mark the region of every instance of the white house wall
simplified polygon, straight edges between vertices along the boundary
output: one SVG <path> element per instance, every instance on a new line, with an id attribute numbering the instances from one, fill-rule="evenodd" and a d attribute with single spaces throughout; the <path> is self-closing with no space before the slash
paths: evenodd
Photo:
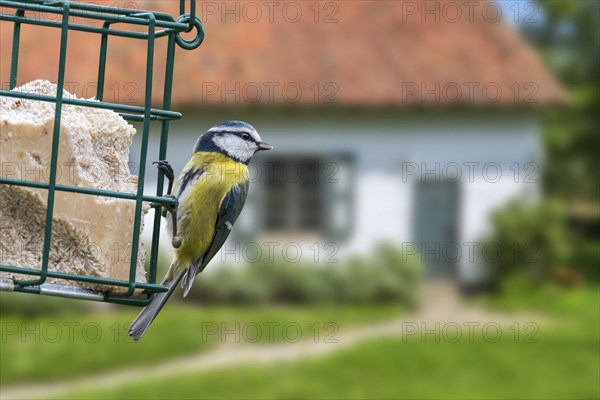
<path id="1" fill-rule="evenodd" d="M 275 146 L 275 151 L 281 154 L 322 154 L 325 158 L 329 154 L 349 153 L 354 155 L 356 176 L 355 195 L 355 225 L 348 239 L 340 243 L 340 255 L 368 253 L 380 242 L 405 243 L 411 241 L 414 193 L 414 187 L 422 179 L 453 178 L 458 165 L 463 175 L 460 180 L 459 241 L 465 255 L 464 243 L 478 241 L 489 232 L 489 214 L 511 198 L 523 192 L 537 193 L 539 170 L 535 176 L 529 176 L 533 183 L 525 182 L 525 175 L 532 172 L 531 168 L 526 170 L 527 163 L 532 162 L 539 167 L 541 153 L 536 118 L 530 115 L 470 115 L 438 117 L 424 116 L 387 115 L 383 117 L 320 115 L 316 114 L 309 117 L 271 118 L 268 113 L 259 113 L 246 119 L 255 125 L 264 139 Z M 188 118 L 172 125 L 168 156 L 176 171 L 180 171 L 190 155 L 193 143 L 198 135 L 217 121 L 209 118 Z M 459 270 L 463 281 L 478 279 L 481 270 L 465 256 L 460 259 Z M 439 173 L 430 173 L 426 176 L 410 173 L 415 166 L 429 170 L 438 169 Z M 497 165 L 502 169 L 501 177 L 484 176 L 484 170 L 491 176 Z M 251 209 L 245 209 L 241 218 L 251 219 Z M 149 175 L 149 193 L 153 193 L 152 180 Z M 153 135 L 151 146 L 156 146 L 157 135 Z M 307 247 L 313 244 L 309 241 L 302 244 Z M 517 178 L 514 170 L 521 170 Z"/>

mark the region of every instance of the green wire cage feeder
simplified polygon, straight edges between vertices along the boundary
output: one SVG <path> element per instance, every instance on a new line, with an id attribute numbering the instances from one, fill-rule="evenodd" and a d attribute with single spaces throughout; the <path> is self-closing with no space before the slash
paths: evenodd
<path id="1" fill-rule="evenodd" d="M 155 293 L 166 291 L 166 287 L 156 282 L 161 215 L 160 205 L 175 204 L 174 200 L 162 196 L 164 176 L 161 171 L 158 176 L 156 196 L 143 195 L 150 129 L 152 121 L 161 125 L 158 160 L 166 159 L 169 122 L 181 118 L 181 114 L 171 110 L 171 97 L 176 44 L 187 51 L 199 47 L 204 38 L 203 24 L 196 14 L 195 0 L 180 0 L 180 16 L 176 19 L 167 13 L 151 11 L 126 9 L 68 1 L 31 0 L 27 1 L 0 1 L 0 21 L 7 21 L 13 24 L 9 90 L 0 90 L 0 96 L 21 98 L 55 103 L 54 125 L 51 146 L 51 160 L 48 183 L 0 177 L 0 184 L 43 189 L 47 189 L 47 203 L 41 263 L 41 267 L 36 269 L 0 264 L 0 272 L 24 275 L 29 275 L 31 279 L 17 281 L 0 279 L 0 290 L 50 295 L 140 306 L 147 305 Z M 52 230 L 54 199 L 57 191 L 124 199 L 135 201 L 135 206 L 129 280 L 122 280 L 48 270 Z M 61 109 L 64 104 L 113 110 L 118 113 L 126 120 L 143 122 L 137 189 L 135 193 L 129 193 L 57 184 L 57 166 L 61 120 Z M 15 91 L 19 69 L 19 46 L 21 31 L 28 25 L 46 26 L 60 30 L 60 47 L 56 96 L 51 96 Z M 103 101 L 107 52 L 112 35 L 146 42 L 146 58 L 144 100 L 143 106 L 126 105 Z M 71 31 L 80 31 L 97 34 L 100 46 L 97 76 L 97 101 L 63 97 L 68 39 Z M 136 282 L 136 270 L 141 229 L 143 202 L 153 203 L 158 206 L 155 211 L 147 278 L 147 282 Z M 165 73 L 161 107 L 152 107 L 154 58 L 155 43 L 163 38 L 166 42 Z M 47 278 L 123 287 L 127 290 L 121 294 L 103 293 L 77 287 L 48 283 Z M 180 34 L 194 31 L 195 35 L 191 40 L 184 39 Z M 95 22 L 90 24 L 74 23 L 82 19 Z M 10 56 L 2 52 L 2 57 Z"/>

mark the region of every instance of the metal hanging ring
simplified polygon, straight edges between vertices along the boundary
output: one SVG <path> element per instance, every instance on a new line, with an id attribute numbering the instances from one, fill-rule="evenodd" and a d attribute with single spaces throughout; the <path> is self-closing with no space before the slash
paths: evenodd
<path id="1" fill-rule="evenodd" d="M 190 24 L 190 14 L 184 14 L 178 18 L 177 23 L 189 24 L 195 27 L 197 32 L 195 37 L 191 40 L 187 40 L 181 37 L 181 33 L 179 33 L 175 36 L 175 40 L 178 45 L 182 48 L 186 50 L 192 50 L 198 48 L 202 44 L 205 35 L 203 23 L 197 15 L 194 19 L 193 24 Z M 187 32 L 191 32 L 190 28 Z"/>

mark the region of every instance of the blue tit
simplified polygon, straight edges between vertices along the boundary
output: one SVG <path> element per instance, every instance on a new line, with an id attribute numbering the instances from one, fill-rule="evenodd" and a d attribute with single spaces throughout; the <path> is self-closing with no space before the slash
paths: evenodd
<path id="1" fill-rule="evenodd" d="M 151 302 L 140 313 L 130 326 L 129 333 L 136 341 L 141 338 L 180 282 L 186 297 L 189 292 L 196 276 L 202 271 L 223 245 L 229 234 L 244 205 L 249 187 L 249 177 L 248 164 L 254 154 L 260 150 L 271 150 L 272 146 L 262 141 L 254 127 L 242 121 L 229 121 L 211 128 L 199 137 L 195 145 L 192 157 L 172 186 L 173 171 L 166 162 L 159 162 L 159 168 L 163 169 L 170 182 L 167 194 L 171 194 L 171 185 L 173 195 L 178 201 L 178 207 L 169 210 L 173 217 L 167 220 L 167 230 L 171 233 L 174 256 L 169 269 L 162 283 L 168 287 L 168 291 L 155 294 Z"/>

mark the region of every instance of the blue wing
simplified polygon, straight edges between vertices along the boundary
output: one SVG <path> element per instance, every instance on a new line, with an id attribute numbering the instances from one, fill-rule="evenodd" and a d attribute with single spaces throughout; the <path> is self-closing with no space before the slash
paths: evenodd
<path id="1" fill-rule="evenodd" d="M 184 277 L 182 282 L 182 286 L 184 290 L 184 297 L 187 296 L 197 274 L 202 271 L 223 245 L 230 233 L 233 225 L 237 219 L 245 203 L 250 183 L 246 181 L 233 187 L 226 195 L 220 207 L 215 228 L 215 234 L 206 254 L 195 262 L 192 265 Z"/>

